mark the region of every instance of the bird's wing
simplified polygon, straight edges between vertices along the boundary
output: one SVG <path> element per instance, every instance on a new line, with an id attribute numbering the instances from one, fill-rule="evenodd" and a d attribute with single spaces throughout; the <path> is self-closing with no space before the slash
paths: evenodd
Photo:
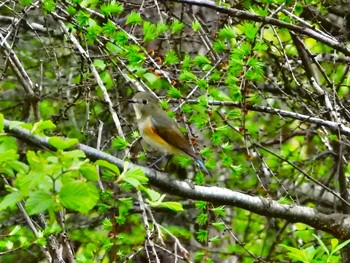
<path id="1" fill-rule="evenodd" d="M 153 127 L 152 127 L 157 134 L 167 142 L 173 146 L 179 149 L 188 155 L 196 159 L 201 159 L 194 152 L 191 147 L 189 143 L 179 129 L 175 121 L 171 120 L 169 116 L 165 113 L 160 116 L 155 117 L 151 117 L 151 122 Z"/>

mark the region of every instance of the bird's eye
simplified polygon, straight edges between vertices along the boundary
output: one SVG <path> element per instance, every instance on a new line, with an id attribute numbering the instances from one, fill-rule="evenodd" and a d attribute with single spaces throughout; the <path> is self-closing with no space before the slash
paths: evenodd
<path id="1" fill-rule="evenodd" d="M 142 100 L 143 105 L 144 104 L 147 104 L 149 102 L 146 100 Z"/>

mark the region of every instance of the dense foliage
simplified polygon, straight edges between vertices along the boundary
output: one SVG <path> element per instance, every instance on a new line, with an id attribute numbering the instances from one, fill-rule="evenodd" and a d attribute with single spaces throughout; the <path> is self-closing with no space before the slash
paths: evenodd
<path id="1" fill-rule="evenodd" d="M 6 0 L 0 3 L 0 50 L 2 55 L 0 70 L 0 223 L 1 227 L 0 262 L 321 262 L 350 262 L 350 253 L 346 247 L 350 238 L 349 157 L 350 113 L 348 108 L 350 76 L 349 71 L 350 1 L 312 1 L 254 0 L 236 1 L 184 0 L 126 1 L 74 0 L 60 1 Z M 160 99 L 160 104 L 177 122 L 194 150 L 201 155 L 212 177 L 203 172 L 190 157 L 183 155 L 166 158 L 151 166 L 162 155 L 144 143 L 134 121 L 135 113 L 127 101 L 139 90 L 148 90 Z"/>

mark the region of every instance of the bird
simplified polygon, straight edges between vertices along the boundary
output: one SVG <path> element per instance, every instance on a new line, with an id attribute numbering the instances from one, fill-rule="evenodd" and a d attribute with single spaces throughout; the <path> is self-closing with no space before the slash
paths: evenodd
<path id="1" fill-rule="evenodd" d="M 137 125 L 140 133 L 144 141 L 157 150 L 169 155 L 178 154 L 184 154 L 193 158 L 196 162 L 205 172 L 211 176 L 211 174 L 205 166 L 200 156 L 194 152 L 190 144 L 180 130 L 176 122 L 168 116 L 166 112 L 161 107 L 155 96 L 149 92 L 137 92 L 132 99 L 127 101 L 132 104 L 135 112 Z"/>

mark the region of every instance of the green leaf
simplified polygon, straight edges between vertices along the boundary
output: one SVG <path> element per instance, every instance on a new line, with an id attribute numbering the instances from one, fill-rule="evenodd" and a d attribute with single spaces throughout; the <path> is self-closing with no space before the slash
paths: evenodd
<path id="1" fill-rule="evenodd" d="M 331 253 L 332 255 L 340 250 L 346 246 L 350 243 L 350 240 L 347 240 L 341 243 L 332 250 Z"/>
<path id="2" fill-rule="evenodd" d="M 190 68 L 192 62 L 192 58 L 187 54 L 186 53 L 183 59 L 182 66 L 182 67 L 184 71 L 188 69 L 189 68 Z"/>
<path id="3" fill-rule="evenodd" d="M 149 73 L 146 73 L 142 76 L 144 80 L 145 79 L 152 87 L 152 83 L 153 84 L 160 79 L 159 78 L 157 75 L 156 75 L 152 73 L 148 72 Z"/>
<path id="4" fill-rule="evenodd" d="M 20 201 L 22 200 L 22 195 L 21 193 L 16 191 L 17 192 L 13 192 L 6 195 L 0 203 L 0 211 L 2 211 L 6 209 L 11 206 L 15 205 Z"/>
<path id="5" fill-rule="evenodd" d="M 222 240 L 219 236 L 213 236 L 215 237 L 211 237 L 209 240 L 210 243 L 218 245 L 219 244 L 223 241 Z"/>
<path id="6" fill-rule="evenodd" d="M 0 167 L 0 173 L 1 173 L 10 177 L 14 177 L 15 175 L 14 171 L 5 163 L 5 164 Z"/>
<path id="7" fill-rule="evenodd" d="M 0 163 L 6 162 L 10 160 L 17 160 L 19 156 L 20 155 L 18 155 L 16 150 L 9 150 L 1 152 L 0 153 Z"/>
<path id="8" fill-rule="evenodd" d="M 331 242 L 332 251 L 336 248 L 339 242 L 339 240 L 335 238 L 333 238 L 332 237 Z"/>
<path id="9" fill-rule="evenodd" d="M 198 79 L 197 83 L 196 84 L 198 85 L 201 90 L 206 90 L 208 87 L 208 82 L 204 79 Z"/>
<path id="10" fill-rule="evenodd" d="M 195 204 L 195 206 L 197 209 L 204 210 L 207 208 L 207 202 L 203 201 L 196 201 Z"/>
<path id="11" fill-rule="evenodd" d="M 180 31 L 184 28 L 184 24 L 182 22 L 178 20 L 174 20 L 171 26 L 171 30 L 172 34 L 176 33 Z"/>
<path id="12" fill-rule="evenodd" d="M 12 129 L 16 127 L 20 127 L 28 130 L 32 130 L 30 129 L 34 126 L 30 123 L 26 123 L 18 121 L 10 121 L 9 129 L 11 130 Z"/>
<path id="13" fill-rule="evenodd" d="M 268 45 L 266 43 L 259 41 L 255 44 L 255 45 L 253 49 L 255 51 L 264 51 L 268 50 Z"/>
<path id="14" fill-rule="evenodd" d="M 4 131 L 4 118 L 3 114 L 0 114 L 0 133 L 3 133 Z"/>
<path id="15" fill-rule="evenodd" d="M 103 160 L 98 160 L 93 164 L 98 165 L 111 171 L 116 175 L 118 176 L 120 175 L 120 171 L 118 167 L 115 165 L 110 163 L 110 162 Z"/>
<path id="16" fill-rule="evenodd" d="M 20 233 L 21 230 L 23 230 L 21 226 L 17 225 L 10 231 L 12 232 L 8 233 L 9 236 L 18 235 L 16 234 Z"/>
<path id="17" fill-rule="evenodd" d="M 74 7 L 70 5 L 70 6 L 67 7 L 66 10 L 71 17 L 75 16 L 77 12 L 77 11 Z"/>
<path id="18" fill-rule="evenodd" d="M 10 160 L 12 161 L 8 161 L 7 164 L 9 166 L 14 170 L 19 173 L 20 172 L 24 173 L 28 173 L 29 169 L 28 165 L 17 160 Z"/>
<path id="19" fill-rule="evenodd" d="M 198 241 L 203 242 L 205 242 L 208 238 L 208 231 L 202 229 L 197 232 L 197 237 Z"/>
<path id="20" fill-rule="evenodd" d="M 80 212 L 85 214 L 93 208 L 97 203 L 99 199 L 99 195 L 98 191 L 94 185 L 90 183 L 75 181 L 70 181 L 72 182 L 64 183 L 59 193 L 59 198 L 61 203 L 65 208 Z"/>
<path id="21" fill-rule="evenodd" d="M 230 167 L 232 165 L 233 161 L 231 153 L 222 153 L 220 157 L 222 161 L 222 166 L 225 167 Z"/>
<path id="22" fill-rule="evenodd" d="M 174 157 L 174 161 L 180 165 L 180 166 L 184 168 L 188 167 L 193 163 L 193 159 L 186 155 L 177 155 Z"/>
<path id="23" fill-rule="evenodd" d="M 148 178 L 144 175 L 144 173 L 141 169 L 137 168 L 133 168 L 135 169 L 126 170 L 125 173 L 124 171 L 120 177 L 120 180 L 126 182 L 130 184 L 136 188 L 140 187 L 138 186 L 148 182 Z"/>
<path id="24" fill-rule="evenodd" d="M 102 32 L 102 28 L 98 25 L 92 25 L 87 28 L 87 31 L 85 35 L 88 40 L 91 42 L 88 42 L 92 44 L 94 43 L 93 41 L 98 38 L 101 32 Z"/>
<path id="25" fill-rule="evenodd" d="M 259 93 L 255 93 L 248 99 L 246 100 L 248 101 L 252 104 L 249 105 L 261 104 L 259 103 L 263 100 L 262 99 Z"/>
<path id="26" fill-rule="evenodd" d="M 118 208 L 118 215 L 116 218 L 116 222 L 119 224 L 125 224 L 127 221 L 127 217 L 130 213 L 129 211 L 133 206 L 133 202 L 131 198 L 120 198 L 117 203 L 116 205 Z"/>
<path id="27" fill-rule="evenodd" d="M 3 152 L 8 151 L 8 150 L 17 152 L 17 144 L 16 140 L 12 137 L 4 136 L 0 136 L 0 152 Z M 0 160 L 1 162 L 1 158 Z"/>
<path id="28" fill-rule="evenodd" d="M 139 50 L 133 50 L 128 53 L 127 58 L 131 66 L 135 66 L 136 64 L 138 65 L 142 63 L 145 59 L 145 54 Z"/>
<path id="29" fill-rule="evenodd" d="M 99 74 L 101 78 L 101 79 L 105 85 L 107 87 L 105 88 L 109 88 L 113 87 L 114 84 L 113 79 L 108 70 L 104 70 L 106 71 L 103 71 Z"/>
<path id="30" fill-rule="evenodd" d="M 66 161 L 69 162 L 69 161 L 83 158 L 87 158 L 86 157 L 85 153 L 81 150 L 73 150 L 69 151 L 61 152 L 60 153 L 63 157 L 63 161 L 66 162 Z"/>
<path id="31" fill-rule="evenodd" d="M 151 201 L 157 201 L 159 200 L 161 196 L 160 193 L 152 189 L 144 187 L 142 190 L 147 193 L 147 194 Z"/>
<path id="32" fill-rule="evenodd" d="M 97 60 L 94 60 L 93 64 L 95 67 L 100 69 L 103 70 L 105 69 L 106 65 L 104 61 L 99 59 L 95 59 Z"/>
<path id="33" fill-rule="evenodd" d="M 201 28 L 201 23 L 200 25 L 199 21 L 195 20 L 193 21 L 192 22 L 192 27 L 193 31 L 198 32 Z"/>
<path id="34" fill-rule="evenodd" d="M 179 60 L 179 59 L 175 51 L 173 50 L 171 50 L 167 52 L 165 56 L 164 63 L 164 64 L 169 65 L 174 64 L 180 61 Z"/>
<path id="35" fill-rule="evenodd" d="M 84 11 L 80 10 L 78 13 L 78 15 L 76 17 L 78 24 L 80 27 L 84 27 L 88 25 L 90 17 L 89 13 L 88 13 Z"/>
<path id="36" fill-rule="evenodd" d="M 231 169 L 233 173 L 233 174 L 237 176 L 241 174 L 243 169 L 241 165 L 231 165 Z"/>
<path id="37" fill-rule="evenodd" d="M 219 38 L 222 39 L 230 39 L 235 37 L 235 35 L 234 30 L 232 26 L 225 25 L 224 28 L 220 29 L 219 32 Z"/>
<path id="38" fill-rule="evenodd" d="M 16 184 L 20 191 L 23 195 L 29 195 L 30 191 L 36 190 L 40 187 L 42 189 L 50 189 L 53 187 L 52 183 L 52 179 L 47 175 L 47 171 L 45 170 L 44 172 L 44 168 L 48 165 L 44 163 L 44 167 L 43 166 L 42 168 L 43 164 L 35 165 L 29 172 L 28 174 L 19 174 L 17 175 Z"/>
<path id="39" fill-rule="evenodd" d="M 202 129 L 206 127 L 207 125 L 207 120 L 205 119 L 201 116 L 197 114 L 193 114 L 190 118 L 190 122 L 194 124 L 197 128 L 198 129 Z"/>
<path id="40" fill-rule="evenodd" d="M 126 23 L 127 24 L 131 24 L 133 25 L 140 24 L 144 21 L 143 20 L 140 14 L 133 11 L 132 11 L 128 17 Z"/>
<path id="41" fill-rule="evenodd" d="M 20 0 L 19 3 L 24 6 L 28 6 L 28 5 L 32 4 L 32 0 Z"/>
<path id="42" fill-rule="evenodd" d="M 214 213 L 218 216 L 224 217 L 226 215 L 225 208 L 224 206 L 221 206 L 211 209 Z"/>
<path id="43" fill-rule="evenodd" d="M 110 53 L 115 55 L 119 54 L 123 52 L 123 49 L 121 47 L 110 42 L 107 42 L 106 44 L 106 48 Z"/>
<path id="44" fill-rule="evenodd" d="M 0 173 L 2 173 L 4 174 L 12 177 L 15 176 L 15 172 L 25 174 L 27 173 L 29 169 L 27 165 L 21 162 L 16 160 L 18 157 L 16 153 L 15 158 L 16 159 L 12 159 L 6 160 L 6 158 L 4 158 L 0 161 Z M 5 155 L 6 155 L 7 151 L 4 151 Z M 11 155 L 10 155 L 6 157 L 11 157 Z M 0 159 L 1 157 L 2 153 L 1 155 L 0 153 Z M 1 164 L 1 161 L 2 162 L 4 163 Z"/>
<path id="45" fill-rule="evenodd" d="M 56 4 L 54 0 L 44 0 L 42 3 L 43 10 L 47 11 L 48 12 L 53 12 L 55 10 L 56 6 Z"/>
<path id="46" fill-rule="evenodd" d="M 313 246 L 311 246 L 305 249 L 300 249 L 292 247 L 286 245 L 280 244 L 280 245 L 289 251 L 288 254 L 293 260 L 293 261 L 312 262 L 312 260 L 314 256 L 317 251 Z"/>
<path id="47" fill-rule="evenodd" d="M 220 231 L 224 231 L 226 229 L 225 224 L 224 222 L 216 222 L 212 223 L 212 224 L 216 229 Z"/>
<path id="48" fill-rule="evenodd" d="M 226 118 L 231 120 L 234 119 L 241 118 L 241 114 L 242 114 L 240 109 L 233 109 L 229 111 L 228 112 L 226 116 L 228 117 Z"/>
<path id="49" fill-rule="evenodd" d="M 113 225 L 110 219 L 108 218 L 104 218 L 102 221 L 102 227 L 105 231 L 106 230 L 110 231 L 112 229 Z"/>
<path id="50" fill-rule="evenodd" d="M 91 164 L 84 164 L 79 168 L 79 172 L 88 180 L 93 182 L 97 182 L 99 179 L 98 171 L 97 170 L 95 166 Z"/>
<path id="51" fill-rule="evenodd" d="M 177 202 L 163 202 L 159 204 L 158 203 L 157 207 L 161 207 L 169 209 L 173 211 L 178 212 L 184 211 L 184 210 L 181 203 Z"/>
<path id="52" fill-rule="evenodd" d="M 157 36 L 163 33 L 167 30 L 168 30 L 168 26 L 165 24 L 161 22 L 159 22 L 158 24 L 157 22 L 156 31 Z"/>
<path id="53" fill-rule="evenodd" d="M 205 225 L 207 223 L 208 219 L 208 215 L 206 213 L 203 213 L 199 214 L 196 218 L 196 223 L 198 223 L 200 225 Z"/>
<path id="54" fill-rule="evenodd" d="M 156 30 L 156 25 L 153 24 L 148 21 L 144 21 L 143 26 L 144 36 L 143 40 L 144 42 L 148 42 L 156 38 L 157 37 Z"/>
<path id="55" fill-rule="evenodd" d="M 237 27 L 241 30 L 240 31 L 244 33 L 248 40 L 252 41 L 256 37 L 257 33 L 259 30 L 260 29 L 251 22 L 248 22 L 246 21 L 241 25 Z"/>
<path id="56" fill-rule="evenodd" d="M 203 252 L 205 251 L 197 251 L 195 254 L 194 258 L 195 262 L 203 262 L 203 258 L 206 256 L 207 252 L 208 251 Z"/>
<path id="57" fill-rule="evenodd" d="M 204 65 L 209 64 L 211 63 L 209 59 L 204 55 L 197 55 L 194 59 L 194 63 L 198 66 L 202 67 Z"/>
<path id="58" fill-rule="evenodd" d="M 29 194 L 29 198 L 28 198 L 25 203 L 26 210 L 27 210 L 29 215 L 38 214 L 43 212 L 53 206 L 54 204 L 53 200 L 52 195 L 46 192 L 40 191 L 35 191 L 37 192 L 32 192 Z"/>
<path id="59" fill-rule="evenodd" d="M 114 23 L 112 21 L 108 20 L 108 22 L 104 24 L 103 29 L 102 29 L 104 34 L 110 37 L 112 37 L 117 31 L 116 27 Z"/>
<path id="60" fill-rule="evenodd" d="M 212 133 L 211 140 L 213 145 L 219 145 L 221 143 L 222 139 L 222 134 L 218 133 L 220 132 L 214 132 L 216 133 Z"/>
<path id="61" fill-rule="evenodd" d="M 162 100 L 159 102 L 161 107 L 163 108 L 161 109 L 168 110 L 169 109 L 169 105 L 167 101 L 166 100 Z M 138 134 L 138 138 L 140 135 L 141 134 Z"/>
<path id="62" fill-rule="evenodd" d="M 51 130 L 57 127 L 53 124 L 51 120 L 42 121 L 44 120 L 42 120 L 34 124 L 32 130 L 31 128 L 31 133 L 34 134 L 45 135 L 42 132 L 45 130 Z"/>
<path id="63" fill-rule="evenodd" d="M 263 67 L 263 63 L 261 63 L 259 59 L 255 57 L 252 57 L 248 59 L 247 64 L 249 66 L 255 68 L 253 69 L 258 69 Z"/>
<path id="64" fill-rule="evenodd" d="M 67 149 L 71 147 L 79 142 L 78 139 L 65 139 L 55 136 L 51 137 L 50 137 L 48 141 L 51 145 L 60 150 L 62 150 Z"/>
<path id="65" fill-rule="evenodd" d="M 252 5 L 250 6 L 250 10 L 253 14 L 253 12 L 261 16 L 268 16 L 269 14 L 268 10 L 265 7 L 256 5 Z M 282 0 L 283 2 L 284 3 L 288 5 L 290 2 L 291 4 L 290 0 Z M 277 2 L 283 3 L 279 0 Z M 295 15 L 295 12 L 294 13 Z"/>
<path id="66" fill-rule="evenodd" d="M 238 80 L 235 76 L 230 75 L 229 74 L 225 80 L 225 84 L 227 84 L 229 89 L 231 90 L 229 91 L 239 91 L 239 87 L 235 84 L 239 81 Z"/>
<path id="67" fill-rule="evenodd" d="M 145 41 L 143 42 L 148 42 L 154 39 L 159 35 L 166 31 L 168 29 L 167 25 L 162 23 L 158 23 L 157 25 L 153 24 L 148 21 L 144 21 L 143 26 L 144 36 L 143 40 Z"/>
<path id="68" fill-rule="evenodd" d="M 230 96 L 233 101 L 240 102 L 242 99 L 242 95 L 240 91 L 234 91 L 236 92 L 232 92 L 231 96 Z"/>
<path id="69" fill-rule="evenodd" d="M 182 82 L 189 81 L 196 81 L 197 78 L 192 72 L 185 70 L 184 71 L 180 73 L 179 77 L 180 81 L 184 81 Z"/>
<path id="70" fill-rule="evenodd" d="M 124 9 L 122 4 L 115 1 L 112 1 L 108 3 L 105 3 L 101 6 L 101 10 L 100 8 L 102 14 L 105 15 L 109 16 L 110 15 L 117 15 L 121 13 Z"/>
<path id="71" fill-rule="evenodd" d="M 122 138 L 118 136 L 119 137 L 117 137 L 113 140 L 112 145 L 115 149 L 120 150 L 127 148 L 130 144 L 125 140 Z"/>
<path id="72" fill-rule="evenodd" d="M 56 220 L 55 222 L 54 222 L 46 228 L 45 228 L 43 232 L 44 236 L 53 235 L 58 234 L 62 232 L 62 229 Z"/>
<path id="73" fill-rule="evenodd" d="M 167 95 L 171 98 L 176 98 L 178 99 L 182 97 L 182 96 L 181 92 L 177 89 L 172 87 L 172 88 L 169 89 L 167 93 Z"/>

